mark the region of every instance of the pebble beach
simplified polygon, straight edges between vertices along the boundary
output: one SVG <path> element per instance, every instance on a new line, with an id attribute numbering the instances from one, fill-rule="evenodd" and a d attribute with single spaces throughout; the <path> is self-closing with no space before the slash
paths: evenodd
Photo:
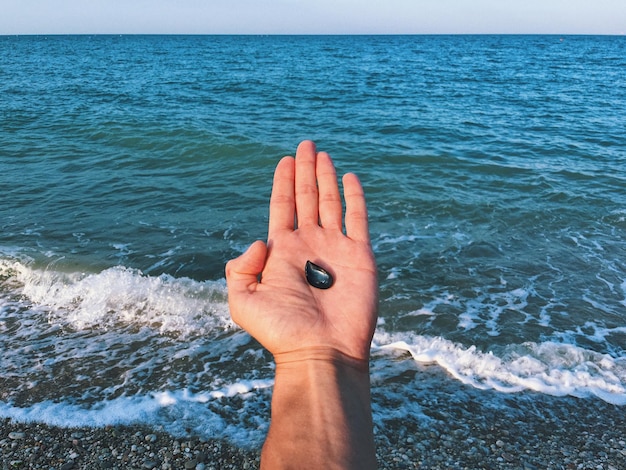
<path id="1" fill-rule="evenodd" d="M 422 404 L 432 420 L 427 426 L 422 420 L 387 421 L 384 430 L 375 426 L 379 469 L 500 469 L 617 470 L 626 468 L 626 419 L 623 408 L 595 399 L 562 398 L 529 394 L 506 395 L 496 407 L 493 401 L 478 401 L 478 395 L 485 392 L 468 389 L 464 395 L 448 394 L 445 386 Z M 259 449 L 237 448 L 222 440 L 201 438 L 197 436 L 174 436 L 146 426 L 112 426 L 101 428 L 59 428 L 34 423 L 26 424 L 4 419 L 0 425 L 0 459 L 3 469 L 42 469 L 53 470 L 88 469 L 192 469 L 200 470 L 245 469 L 259 469 Z"/>

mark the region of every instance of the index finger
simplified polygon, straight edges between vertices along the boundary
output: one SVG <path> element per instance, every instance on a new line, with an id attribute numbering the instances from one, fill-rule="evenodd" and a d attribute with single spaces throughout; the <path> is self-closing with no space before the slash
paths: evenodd
<path id="1" fill-rule="evenodd" d="M 269 210 L 269 229 L 268 237 L 272 239 L 272 235 L 278 231 L 287 230 L 294 230 L 295 210 L 295 161 L 293 157 L 284 157 L 278 164 L 275 170 Z"/>

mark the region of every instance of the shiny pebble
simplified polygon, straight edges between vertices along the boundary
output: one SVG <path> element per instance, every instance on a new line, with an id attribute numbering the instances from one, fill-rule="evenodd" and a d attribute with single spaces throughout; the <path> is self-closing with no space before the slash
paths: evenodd
<path id="1" fill-rule="evenodd" d="M 333 284 L 333 279 L 331 275 L 325 269 L 314 263 L 308 260 L 305 266 L 305 273 L 307 281 L 311 286 L 321 289 L 326 289 L 330 288 Z"/>

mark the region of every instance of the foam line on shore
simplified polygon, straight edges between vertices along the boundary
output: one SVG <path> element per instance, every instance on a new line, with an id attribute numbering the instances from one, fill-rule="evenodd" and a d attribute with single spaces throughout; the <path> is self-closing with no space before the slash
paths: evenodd
<path id="1" fill-rule="evenodd" d="M 393 351 L 408 352 L 416 362 L 426 364 L 437 364 L 462 383 L 484 390 L 493 389 L 500 392 L 511 393 L 530 390 L 555 396 L 567 396 L 582 397 L 595 396 L 615 405 L 626 405 L 626 358 L 617 358 L 587 350 L 577 346 L 552 342 L 536 343 L 529 342 L 519 345 L 510 345 L 498 354 L 478 350 L 475 346 L 465 347 L 439 337 L 429 337 L 406 333 L 392 333 L 378 332 L 374 339 L 373 351 Z"/>

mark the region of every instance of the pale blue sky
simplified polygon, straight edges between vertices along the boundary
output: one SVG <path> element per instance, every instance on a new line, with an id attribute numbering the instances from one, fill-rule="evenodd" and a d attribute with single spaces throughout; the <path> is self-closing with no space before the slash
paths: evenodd
<path id="1" fill-rule="evenodd" d="M 421 34 L 471 33 L 590 34 L 626 34 L 626 0 L 271 0 L 0 0 L 0 34 L 53 34 L 70 33 L 81 34 L 116 33 L 263 34 L 307 34 L 398 33 Z"/>

